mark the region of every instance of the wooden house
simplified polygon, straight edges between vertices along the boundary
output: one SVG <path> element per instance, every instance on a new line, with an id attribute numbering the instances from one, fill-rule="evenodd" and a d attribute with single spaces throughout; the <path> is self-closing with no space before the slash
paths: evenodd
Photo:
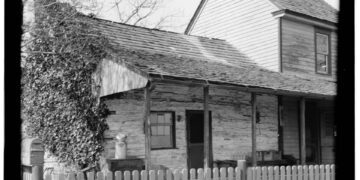
<path id="1" fill-rule="evenodd" d="M 322 78 L 303 77 L 271 71 L 260 66 L 235 46 L 224 40 L 182 34 L 133 26 L 97 19 L 89 20 L 109 39 L 111 55 L 104 59 L 94 74 L 94 90 L 108 106 L 111 112 L 107 120 L 110 128 L 105 134 L 105 150 L 103 154 L 103 166 L 115 161 L 115 136 L 119 133 L 127 134 L 127 161 L 144 161 L 147 169 L 162 168 L 194 168 L 215 166 L 216 162 L 242 159 L 246 156 L 251 158 L 254 165 L 262 158 L 275 159 L 267 156 L 258 156 L 259 152 L 275 152 L 292 155 L 299 161 L 305 158 L 305 146 L 308 141 L 305 137 L 305 130 L 310 123 L 306 123 L 322 116 L 312 116 L 321 108 L 332 113 L 332 103 L 336 93 L 336 83 Z M 322 137 L 332 136 L 333 130 L 323 129 L 317 134 Z M 327 156 L 329 161 L 333 160 L 333 156 Z M 327 119 L 317 123 L 328 123 Z M 320 127 L 333 127 L 326 124 Z"/>
<path id="2" fill-rule="evenodd" d="M 322 0 L 241 0 L 237 1 L 225 0 L 202 0 L 188 26 L 185 33 L 193 35 L 224 39 L 245 54 L 258 65 L 269 70 L 287 75 L 293 75 L 303 78 L 307 78 L 311 81 L 321 80 L 336 83 L 337 42 L 337 11 L 328 4 Z M 336 129 L 334 123 L 334 100 L 324 101 L 307 97 L 304 101 L 297 97 L 283 96 L 278 102 L 280 120 L 278 130 L 279 137 L 278 142 L 278 150 L 282 152 L 283 156 L 292 156 L 304 163 L 334 163 L 334 157 Z M 302 107 L 305 111 L 305 122 L 301 120 Z"/>

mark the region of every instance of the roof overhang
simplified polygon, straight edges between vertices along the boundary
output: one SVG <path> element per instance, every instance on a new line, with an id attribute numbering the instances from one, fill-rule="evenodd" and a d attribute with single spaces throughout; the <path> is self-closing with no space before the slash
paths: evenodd
<path id="1" fill-rule="evenodd" d="M 220 87 L 222 88 L 233 89 L 246 92 L 250 92 L 260 94 L 281 95 L 285 96 L 302 97 L 311 99 L 315 99 L 334 100 L 336 96 L 337 95 L 315 94 L 317 93 L 307 92 L 295 91 L 276 89 L 267 88 L 248 85 L 242 85 L 225 82 L 221 82 L 208 80 L 195 79 L 191 78 L 181 77 L 167 76 L 155 74 L 148 74 L 151 78 L 151 82 L 155 84 L 155 86 L 157 82 L 162 83 L 171 83 L 188 85 L 192 85 Z"/>
<path id="2" fill-rule="evenodd" d="M 229 82 L 224 82 L 208 80 L 174 76 L 157 74 L 143 72 L 128 64 L 124 62 L 120 62 L 107 59 L 103 59 L 93 76 L 95 87 L 97 87 L 94 92 L 100 97 L 102 97 L 113 94 L 129 91 L 134 89 L 138 89 L 143 88 L 150 82 L 156 85 L 156 83 L 171 83 L 189 85 L 209 86 L 234 89 L 241 91 L 262 94 L 266 94 L 277 95 L 292 96 L 309 98 L 314 99 L 325 99 L 330 100 L 334 99 L 335 95 L 320 94 L 309 92 L 295 91 L 291 90 L 277 89 L 249 85 L 243 84 L 237 84 Z"/>
<path id="3" fill-rule="evenodd" d="M 313 25 L 324 28 L 334 30 L 336 31 L 337 29 L 337 23 L 332 22 L 325 20 L 320 19 L 310 16 L 292 11 L 285 9 L 286 10 L 281 10 L 273 12 L 272 13 L 275 18 L 282 18 L 296 21 L 308 24 Z"/>

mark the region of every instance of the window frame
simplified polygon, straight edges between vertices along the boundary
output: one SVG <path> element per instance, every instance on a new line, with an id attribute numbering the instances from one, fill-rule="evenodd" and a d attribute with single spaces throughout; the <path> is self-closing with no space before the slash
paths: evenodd
<path id="1" fill-rule="evenodd" d="M 171 114 L 172 122 L 171 120 L 172 126 L 170 129 L 171 130 L 170 134 L 171 138 L 171 146 L 167 147 L 152 147 L 151 140 L 150 141 L 150 148 L 151 150 L 155 150 L 172 149 L 176 149 L 176 129 L 175 112 L 173 111 L 150 111 L 150 116 L 152 112 L 153 113 L 169 113 Z M 150 124 L 150 130 L 149 135 L 150 133 L 150 140 L 152 135 L 151 128 L 151 121 Z"/>
<path id="2" fill-rule="evenodd" d="M 332 66 L 331 49 L 331 32 L 328 30 L 323 29 L 319 28 L 315 28 L 314 35 L 314 41 L 315 59 L 315 73 L 321 75 L 326 75 L 330 76 L 332 73 Z M 324 72 L 318 71 L 318 59 L 317 55 L 322 53 L 318 53 L 317 50 L 317 34 L 326 35 L 328 38 L 328 47 L 327 64 L 327 72 Z M 324 54 L 323 54 L 323 55 L 327 56 Z"/>

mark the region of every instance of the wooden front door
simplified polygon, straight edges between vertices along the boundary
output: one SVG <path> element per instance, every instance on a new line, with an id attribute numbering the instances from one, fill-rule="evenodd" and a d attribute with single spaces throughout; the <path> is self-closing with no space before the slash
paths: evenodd
<path id="1" fill-rule="evenodd" d="M 188 168 L 203 168 L 204 166 L 204 112 L 201 110 L 187 110 L 186 113 L 186 118 L 187 136 L 187 140 L 188 148 L 187 146 L 188 160 Z M 209 112 L 210 128 L 210 144 L 211 142 L 211 112 Z"/>
<path id="2" fill-rule="evenodd" d="M 320 132 L 319 134 L 320 129 L 319 110 L 317 107 L 316 103 L 312 102 L 306 102 L 306 108 L 305 113 L 306 111 L 305 118 L 306 118 L 305 123 L 306 129 L 305 127 L 306 145 L 306 163 L 309 164 L 316 164 L 320 163 Z"/>

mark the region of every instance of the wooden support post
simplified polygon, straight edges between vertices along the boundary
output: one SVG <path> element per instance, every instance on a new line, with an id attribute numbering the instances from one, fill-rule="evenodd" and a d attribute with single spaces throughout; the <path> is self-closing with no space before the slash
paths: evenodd
<path id="1" fill-rule="evenodd" d="M 210 160 L 210 131 L 209 112 L 209 107 L 208 103 L 209 99 L 209 86 L 205 86 L 203 90 L 204 100 L 204 168 L 208 168 L 212 165 L 209 164 L 211 163 Z"/>
<path id="2" fill-rule="evenodd" d="M 150 170 L 151 162 L 151 149 L 150 125 L 150 102 L 150 86 L 149 84 L 145 87 L 144 92 L 144 115 L 145 141 L 145 168 L 146 170 Z"/>
<path id="3" fill-rule="evenodd" d="M 284 148 L 283 143 L 283 96 L 278 96 L 278 150 L 279 150 L 281 154 L 281 158 L 283 154 L 283 146 Z"/>
<path id="4" fill-rule="evenodd" d="M 257 107 L 256 99 L 256 95 L 255 93 L 251 93 L 251 98 L 252 116 L 251 130 L 252 134 L 252 165 L 253 167 L 257 165 L 256 148 L 256 105 Z"/>
<path id="5" fill-rule="evenodd" d="M 237 166 L 241 171 L 241 180 L 245 180 L 247 171 L 246 162 L 246 160 L 238 160 L 237 162 Z"/>
<path id="6" fill-rule="evenodd" d="M 305 124 L 305 98 L 301 98 L 300 103 L 300 136 L 301 141 L 300 144 L 301 150 L 300 148 L 301 156 L 301 164 L 304 165 L 305 165 L 306 161 L 306 144 L 305 127 L 306 129 Z"/>

